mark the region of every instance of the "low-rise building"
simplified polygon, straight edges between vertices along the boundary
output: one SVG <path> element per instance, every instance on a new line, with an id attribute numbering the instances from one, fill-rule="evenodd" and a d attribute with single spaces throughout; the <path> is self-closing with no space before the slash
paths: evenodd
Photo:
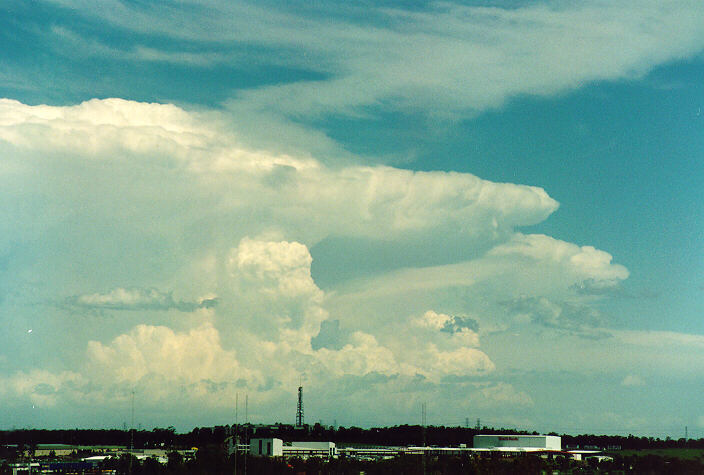
<path id="1" fill-rule="evenodd" d="M 557 451 L 562 451 L 561 441 L 561 437 L 557 436 L 543 435 L 486 435 L 482 434 L 474 436 L 474 448 L 489 449 L 517 449 L 516 451 L 548 450 Z"/>
<path id="2" fill-rule="evenodd" d="M 288 443 L 284 443 L 282 439 L 274 438 L 255 438 L 250 440 L 249 449 L 249 454 L 257 456 L 268 456 L 299 457 L 304 458 L 313 457 L 332 458 L 338 455 L 336 444 L 332 442 L 306 441 L 296 441 Z"/>
<path id="3" fill-rule="evenodd" d="M 337 450 L 335 442 L 306 442 L 296 441 L 289 444 L 291 445 L 284 445 L 282 449 L 285 456 L 299 456 L 304 458 L 311 457 L 333 458 L 337 456 Z"/>
<path id="4" fill-rule="evenodd" d="M 282 439 L 274 438 L 254 438 L 250 440 L 249 454 L 257 456 L 283 456 L 283 443 Z"/>

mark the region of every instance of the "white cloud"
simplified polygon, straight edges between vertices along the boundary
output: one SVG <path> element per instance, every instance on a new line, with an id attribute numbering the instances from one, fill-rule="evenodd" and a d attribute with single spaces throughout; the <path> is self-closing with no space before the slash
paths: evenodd
<path id="1" fill-rule="evenodd" d="M 88 211 L 104 200 L 109 211 L 122 216 L 125 224 L 146 225 L 155 221 L 148 214 L 155 205 L 166 200 L 174 213 L 201 213 L 216 206 L 215 212 L 227 216 L 257 213 L 257 222 L 249 223 L 248 235 L 284 228 L 311 243 L 331 232 L 388 239 L 414 232 L 426 232 L 432 229 L 451 229 L 484 239 L 498 239 L 513 226 L 534 224 L 544 219 L 558 207 L 542 188 L 521 185 L 493 183 L 469 174 L 446 172 L 416 172 L 388 167 L 352 167 L 332 169 L 309 157 L 294 157 L 244 149 L 235 136 L 226 132 L 216 117 L 189 113 L 172 105 L 146 104 L 114 99 L 89 101 L 73 107 L 28 106 L 11 100 L 0 100 L 0 139 L 22 152 L 45 152 L 45 163 L 17 163 L 20 171 L 31 165 L 56 168 L 59 173 L 69 173 L 73 181 L 92 180 L 78 191 L 73 184 L 49 178 L 53 193 L 75 200 L 66 205 L 75 208 L 77 200 Z M 136 167 L 144 174 L 129 183 L 132 203 L 143 208 L 115 207 L 125 195 L 112 190 L 106 182 L 122 175 L 128 180 Z M 106 162 L 80 170 L 75 168 L 81 161 L 79 157 Z M 160 195 L 151 179 L 159 175 L 168 187 Z M 88 176 L 99 168 L 114 171 L 118 176 Z M 73 213 L 77 211 L 59 208 L 55 213 Z"/>
<path id="2" fill-rule="evenodd" d="M 451 351 L 441 351 L 433 344 L 429 344 L 426 351 L 432 364 L 431 369 L 426 375 L 432 377 L 438 374 L 447 374 L 464 376 L 467 375 L 478 375 L 487 374 L 491 372 L 495 369 L 495 365 L 486 354 L 479 350 L 472 348 L 461 347 Z"/>
<path id="3" fill-rule="evenodd" d="M 97 293 L 75 296 L 66 300 L 69 305 L 77 308 L 119 310 L 145 310 L 149 309 L 160 310 L 175 309 L 186 312 L 191 312 L 201 308 L 211 308 L 217 304 L 217 298 L 211 296 L 194 301 L 176 301 L 171 293 L 162 292 L 156 289 L 126 289 L 118 287 L 106 293 Z"/>
<path id="4" fill-rule="evenodd" d="M 620 339 L 625 343 L 636 346 L 663 347 L 664 348 L 678 348 L 690 350 L 700 350 L 704 349 L 704 335 L 698 334 L 690 334 L 677 332 L 661 331 L 655 331 L 623 330 L 618 333 Z"/>
<path id="5" fill-rule="evenodd" d="M 320 330 L 320 323 L 329 316 L 322 306 L 323 293 L 316 285 L 311 277 L 310 268 L 312 259 L 306 246 L 298 242 L 256 240 L 244 237 L 238 246 L 230 251 L 227 265 L 236 293 L 233 297 L 248 315 L 242 317 L 248 320 L 248 330 L 262 338 L 273 342 L 285 349 L 281 353 L 281 357 L 293 349 L 302 353 L 311 354 L 311 340 Z"/>
<path id="6" fill-rule="evenodd" d="M 222 348 L 218 332 L 212 325 L 206 323 L 187 332 L 174 332 L 171 328 L 147 325 L 138 325 L 130 333 L 119 336 L 107 345 L 94 341 L 88 343 L 87 356 L 90 364 L 100 369 L 103 378 L 120 383 L 134 384 L 158 376 L 167 380 L 173 380 L 185 386 L 207 380 L 215 382 L 234 381 L 250 377 L 251 373 L 240 368 L 234 351 L 229 351 Z"/>
<path id="7" fill-rule="evenodd" d="M 518 390 L 510 384 L 501 382 L 498 383 L 485 385 L 477 392 L 487 401 L 483 401 L 483 404 L 500 405 L 506 404 L 522 406 L 534 406 L 534 401 L 527 393 Z"/>
<path id="8" fill-rule="evenodd" d="M 28 372 L 18 372 L 1 380 L 5 393 L 17 397 L 28 397 L 32 403 L 42 406 L 70 405 L 89 401 L 93 404 L 103 406 L 126 400 L 131 390 L 136 390 L 147 407 L 176 407 L 180 404 L 199 404 L 206 407 L 229 407 L 236 391 L 255 387 L 263 381 L 261 375 L 243 367 L 237 360 L 235 351 L 223 349 L 218 331 L 208 322 L 184 332 L 177 332 L 167 327 L 142 324 L 104 344 L 97 341 L 88 342 L 81 365 L 73 371 L 32 370 Z"/>
<path id="9" fill-rule="evenodd" d="M 91 100 L 71 107 L 31 106 L 7 99 L 0 100 L 0 254 L 8 257 L 2 314 L 16 315 L 7 327 L 40 329 L 31 336 L 54 361 L 0 356 L 0 361 L 24 365 L 0 380 L 0 394 L 51 407 L 83 400 L 109 406 L 135 386 L 155 407 L 169 401 L 180 407 L 230 407 L 234 391 L 247 390 L 257 397 L 262 415 L 284 414 L 280 402 L 304 373 L 308 384 L 341 392 L 345 385 L 372 381 L 388 407 L 410 409 L 429 394 L 445 408 L 469 407 L 465 395 L 484 407 L 530 406 L 534 399 L 508 383 L 473 383 L 491 374 L 550 369 L 580 373 L 611 372 L 615 385 L 651 381 L 653 372 L 700 380 L 701 335 L 614 330 L 598 306 L 630 273 L 607 252 L 541 235 L 516 233 L 518 227 L 540 223 L 559 206 L 542 188 L 483 180 L 467 173 L 423 172 L 354 164 L 331 139 L 302 125 L 330 113 L 365 117 L 383 109 L 419 112 L 432 119 L 470 116 L 522 95 L 555 95 L 597 81 L 639 78 L 658 65 L 698 54 L 704 47 L 704 8 L 700 1 L 604 1 L 531 3 L 509 9 L 434 2 L 413 10 L 353 5 L 309 17 L 284 5 L 274 8 L 225 1 L 172 3 L 157 10 L 136 3 L 112 0 L 107 3 L 57 0 L 53 2 L 86 19 L 140 33 L 122 46 L 75 33 L 70 25 L 57 25 L 47 33 L 58 56 L 103 57 L 127 61 L 176 63 L 205 68 L 215 64 L 253 65 L 252 44 L 260 66 L 282 65 L 320 74 L 317 79 L 236 91 L 224 111 L 192 111 L 169 104 L 149 104 L 120 99 Z M 444 235 L 468 253 L 420 268 L 401 258 L 392 273 L 360 278 L 325 292 L 315 283 L 310 248 L 329 235 L 385 241 L 401 250 L 411 241 L 420 251 L 444 249 Z M 323 321 L 337 320 L 345 338 L 332 348 L 310 345 Z M 36 314 L 28 310 L 47 302 L 69 302 Z M 111 320 L 108 312 L 83 312 L 79 309 L 130 310 Z M 370 393 L 354 387 L 365 411 Z M 218 295 L 218 306 L 205 305 L 204 295 Z M 266 136 L 259 147 L 249 145 L 260 133 Z M 285 146 L 295 139 L 304 153 Z M 602 341 L 581 337 L 608 334 Z"/>
<path id="10" fill-rule="evenodd" d="M 350 375 L 361 376 L 371 373 L 378 373 L 386 375 L 405 374 L 414 374 L 415 368 L 406 364 L 399 364 L 393 352 L 379 344 L 374 336 L 360 332 L 356 332 L 350 337 L 350 342 L 337 352 L 324 348 L 319 350 L 316 354 L 322 364 L 330 373 L 338 375 Z"/>
<path id="11" fill-rule="evenodd" d="M 437 383 L 445 376 L 484 376 L 496 368 L 487 355 L 476 348 L 479 342 L 477 334 L 468 327 L 477 324 L 469 318 L 453 317 L 430 311 L 415 320 L 404 337 L 395 340 L 384 334 L 381 341 L 373 334 L 355 330 L 340 349 L 312 349 L 311 340 L 328 314 L 324 307 L 324 295 L 310 277 L 311 258 L 306 246 L 296 242 L 255 240 L 245 237 L 230 254 L 228 261 L 231 282 L 236 292 L 224 299 L 225 315 L 236 321 L 221 321 L 220 325 L 235 331 L 232 343 L 243 349 L 241 356 L 223 346 L 221 332 L 211 323 L 218 308 L 212 308 L 201 315 L 206 321 L 182 331 L 165 326 L 141 324 L 107 342 L 89 341 L 82 366 L 72 373 L 64 372 L 57 376 L 47 371 L 34 372 L 31 379 L 21 372 L 9 378 L 12 394 L 45 404 L 70 403 L 79 399 L 105 404 L 113 392 L 124 398 L 132 388 L 139 392 L 144 405 L 177 406 L 182 403 L 197 403 L 209 408 L 227 407 L 236 391 L 248 391 L 265 401 L 271 399 L 281 385 L 293 386 L 297 375 L 306 374 L 308 383 L 316 385 L 332 383 L 336 377 L 382 375 L 390 377 L 424 377 L 428 382 Z M 107 294 L 86 295 L 79 299 L 86 305 L 111 308 L 150 308 L 161 294 L 117 289 Z M 249 300 L 250 304 L 239 310 L 236 305 Z"/>
<path id="12" fill-rule="evenodd" d="M 600 297 L 575 293 L 573 286 L 586 280 L 619 282 L 629 274 L 605 252 L 542 236 L 516 234 L 515 227 L 540 222 L 558 207 L 541 188 L 505 183 L 493 183 L 465 173 L 417 172 L 381 166 L 331 167 L 311 157 L 252 150 L 240 142 L 216 113 L 193 113 L 174 106 L 117 100 L 95 100 L 69 107 L 29 106 L 13 101 L 0 101 L 0 145 L 6 156 L 0 182 L 3 195 L 2 247 L 27 242 L 26 261 L 16 263 L 14 286 L 32 290 L 31 298 L 67 302 L 45 316 L 53 322 L 70 322 L 76 331 L 66 332 L 63 351 L 85 362 L 63 383 L 38 374 L 32 387 L 13 387 L 13 394 L 58 405 L 81 399 L 110 405 L 105 395 L 115 390 L 124 399 L 133 386 L 155 406 L 198 404 L 212 409 L 227 407 L 236 391 L 247 391 L 271 411 L 280 410 L 281 399 L 303 374 L 310 385 L 335 387 L 353 378 L 382 378 L 378 384 L 404 394 L 427 389 L 485 377 L 502 369 L 495 359 L 501 353 L 486 348 L 482 334 L 511 323 L 500 303 L 525 294 L 580 306 Z M 415 239 L 420 247 L 439 246 L 437 236 L 451 236 L 458 244 L 475 250 L 467 261 L 438 266 L 405 269 L 324 292 L 314 280 L 310 247 L 329 235 L 382 239 L 393 245 Z M 334 348 L 311 345 L 325 320 L 338 320 L 344 337 Z M 526 404 L 531 397 L 496 388 L 496 397 L 508 404 Z M 131 310 L 110 321 L 102 312 L 76 312 L 81 309 Z M 447 405 L 460 393 L 447 392 Z"/>
<path id="13" fill-rule="evenodd" d="M 451 2 L 432 2 L 419 9 L 359 6 L 348 6 L 336 12 L 333 7 L 309 16 L 282 6 L 277 10 L 252 4 L 224 2 L 194 3 L 187 6 L 190 21 L 184 24 L 177 5 L 158 12 L 118 0 L 98 9 L 90 2 L 57 2 L 80 14 L 146 35 L 159 34 L 186 42 L 191 48 L 160 50 L 144 45 L 130 46 L 122 52 L 69 34 L 70 51 L 96 50 L 129 60 L 176 61 L 191 65 L 221 62 L 223 49 L 231 51 L 230 57 L 242 57 L 240 44 L 258 44 L 256 63 L 284 65 L 326 73 L 329 78 L 240 92 L 235 107 L 241 110 L 267 110 L 286 115 L 329 113 L 361 114 L 377 104 L 422 110 L 441 115 L 476 111 L 501 105 L 507 98 L 522 94 L 549 95 L 576 88 L 593 81 L 639 77 L 658 64 L 696 54 L 704 48 L 704 8 L 699 1 L 628 0 L 617 3 L 597 0 L 576 3 L 562 2 L 532 3 L 514 8 L 474 6 Z M 281 55 L 281 47 L 293 54 Z M 208 48 L 215 40 L 218 50 Z M 193 57 L 193 48 L 202 54 Z"/>
<path id="14" fill-rule="evenodd" d="M 466 6 L 446 2 L 431 4 L 428 9 L 411 12 L 393 9 L 384 9 L 379 15 L 393 26 L 366 27 L 341 23 L 333 25 L 339 34 L 324 25 L 315 25 L 326 45 L 291 31 L 297 41 L 306 41 L 310 52 L 325 48 L 319 56 L 332 58 L 332 79 L 268 87 L 240 94 L 238 100 L 250 107 L 275 109 L 290 114 L 318 114 L 333 111 L 353 114 L 381 102 L 386 105 L 432 112 L 438 115 L 464 114 L 499 106 L 508 98 L 521 94 L 548 95 L 579 87 L 591 81 L 638 77 L 659 63 L 695 54 L 704 47 L 701 37 L 704 9 L 696 2 L 612 2 L 595 1 L 576 4 L 547 5 L 538 4 L 512 9 Z"/>
<path id="15" fill-rule="evenodd" d="M 609 253 L 596 249 L 591 246 L 578 246 L 574 244 L 557 240 L 546 235 L 534 234 L 527 235 L 515 234 L 510 242 L 496 247 L 489 254 L 495 256 L 520 256 L 543 262 L 569 266 L 575 274 L 583 276 L 584 280 L 588 279 L 604 281 L 619 281 L 628 277 L 628 270 L 623 266 L 616 264 L 612 264 L 612 257 Z"/>
<path id="16" fill-rule="evenodd" d="M 603 324 L 603 317 L 590 305 L 600 296 L 582 295 L 574 290 L 574 286 L 588 279 L 622 281 L 628 277 L 628 271 L 624 266 L 613 263 L 611 255 L 588 246 L 582 247 L 542 235 L 525 235 L 515 232 L 507 242 L 499 243 L 477 258 L 453 264 L 400 270 L 355 281 L 339 287 L 331 304 L 340 313 L 361 299 L 387 308 L 392 301 L 401 308 L 411 302 L 425 306 L 446 305 L 458 305 L 462 312 L 474 314 L 485 329 L 510 323 L 510 319 L 522 313 L 532 321 L 540 320 L 543 324 L 568 324 L 574 329 L 582 325 L 593 327 Z M 533 302 L 543 310 L 539 312 L 508 312 L 512 307 L 505 304 L 521 300 Z M 539 314 L 540 319 L 533 319 L 528 313 Z"/>
<path id="17" fill-rule="evenodd" d="M 427 341 L 435 341 L 444 346 L 451 344 L 457 344 L 461 346 L 472 347 L 479 346 L 479 337 L 477 331 L 477 322 L 471 318 L 465 317 L 455 317 L 439 313 L 429 310 L 420 317 L 411 320 L 411 324 L 417 327 L 430 330 L 430 332 L 424 332 L 423 338 Z"/>
<path id="18" fill-rule="evenodd" d="M 231 254 L 229 267 L 235 278 L 244 278 L 249 286 L 241 289 L 240 299 L 250 292 L 265 292 L 266 306 L 255 310 L 256 326 L 266 329 L 257 333 L 268 338 L 278 334 L 267 346 L 282 364 L 270 364 L 270 371 L 285 373 L 291 370 L 285 361 L 305 356 L 303 360 L 314 367 L 322 365 L 329 374 L 362 376 L 371 373 L 390 375 L 408 375 L 421 374 L 433 380 L 444 374 L 467 375 L 484 374 L 493 371 L 494 365 L 486 354 L 470 346 L 479 346 L 478 335 L 464 325 L 471 325 L 470 320 L 440 315 L 430 310 L 416 320 L 416 330 L 408 329 L 400 340 L 384 335 L 382 342 L 373 334 L 356 331 L 339 350 L 323 348 L 312 350 L 311 339 L 319 332 L 321 322 L 330 315 L 323 307 L 323 293 L 314 283 L 310 274 L 311 257 L 306 247 L 300 243 L 263 241 L 245 238 Z M 281 297 L 286 301 L 282 307 L 275 304 Z M 436 320 L 444 322 L 440 328 L 431 324 Z M 379 334 L 378 328 L 371 328 L 372 333 Z"/>
<path id="19" fill-rule="evenodd" d="M 10 377 L 0 378 L 0 396 L 4 393 L 17 397 L 27 397 L 32 404 L 41 407 L 51 407 L 55 406 L 61 397 L 66 395 L 61 393 L 67 386 L 71 387 L 81 383 L 83 379 L 79 373 L 68 371 L 55 372 L 42 369 L 33 369 L 27 372 L 18 372 Z"/>
<path id="20" fill-rule="evenodd" d="M 644 386 L 645 382 L 640 376 L 636 375 L 629 374 L 621 381 L 621 385 L 624 386 Z"/>
<path id="21" fill-rule="evenodd" d="M 420 327 L 429 328 L 437 330 L 441 330 L 447 323 L 451 321 L 452 317 L 444 314 L 439 314 L 431 310 L 432 311 L 428 311 L 420 317 L 412 321 L 412 323 Z"/>
<path id="22" fill-rule="evenodd" d="M 240 243 L 230 260 L 230 266 L 246 279 L 256 281 L 265 292 L 293 298 L 302 296 L 320 301 L 321 292 L 315 284 L 310 274 L 310 269 L 312 258 L 306 246 L 297 242 L 285 242 L 255 241 L 245 237 Z"/>

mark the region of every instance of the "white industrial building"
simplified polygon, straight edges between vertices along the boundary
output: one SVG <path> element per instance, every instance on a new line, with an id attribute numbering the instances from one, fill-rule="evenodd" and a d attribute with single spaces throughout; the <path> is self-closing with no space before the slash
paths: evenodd
<path id="1" fill-rule="evenodd" d="M 474 448 L 485 449 L 493 449 L 507 451 L 514 449 L 517 451 L 561 451 L 561 437 L 557 436 L 541 435 L 475 435 L 473 441 Z"/>
<path id="2" fill-rule="evenodd" d="M 263 456 L 283 456 L 283 443 L 282 439 L 274 438 L 254 438 L 250 440 L 249 451 L 250 455 Z"/>
<path id="3" fill-rule="evenodd" d="M 256 456 L 279 456 L 292 457 L 297 456 L 302 458 L 315 457 L 329 458 L 338 456 L 337 448 L 334 442 L 320 442 L 296 441 L 284 444 L 282 439 L 275 438 L 256 438 L 250 440 L 249 453 Z"/>
<path id="4" fill-rule="evenodd" d="M 459 447 L 386 447 L 364 448 L 344 448 L 339 450 L 347 456 L 356 457 L 386 458 L 401 455 L 454 455 L 471 454 L 478 455 L 491 452 L 500 452 L 507 456 L 522 453 L 530 452 L 534 453 L 559 452 L 570 455 L 577 459 L 585 453 L 575 457 L 576 452 L 562 452 L 561 437 L 545 435 L 475 435 L 474 440 L 474 447 L 470 448 L 463 445 Z M 333 458 L 338 456 L 339 452 L 334 442 L 305 442 L 301 441 L 285 442 L 277 438 L 252 438 L 249 445 L 249 454 L 256 456 L 279 457 L 297 457 L 306 458 L 310 457 Z M 594 455 L 599 453 L 595 451 L 587 455 Z"/>
<path id="5" fill-rule="evenodd" d="M 283 445 L 283 452 L 285 456 L 299 456 L 304 458 L 309 457 L 316 457 L 331 458 L 337 456 L 337 450 L 335 442 L 303 442 L 295 441 L 288 445 Z"/>

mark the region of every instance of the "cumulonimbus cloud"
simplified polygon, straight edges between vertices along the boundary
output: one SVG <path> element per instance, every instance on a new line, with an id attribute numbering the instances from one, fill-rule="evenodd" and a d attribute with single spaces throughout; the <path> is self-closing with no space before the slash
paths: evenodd
<path id="1" fill-rule="evenodd" d="M 353 166 L 340 169 L 329 168 L 309 157 L 301 158 L 246 149 L 231 135 L 225 132 L 216 118 L 189 113 L 174 106 L 109 99 L 90 101 L 71 107 L 29 106 L 11 100 L 0 100 L 0 140 L 13 148 L 6 150 L 8 154 L 42 152 L 48 161 L 44 165 L 72 171 L 74 181 L 92 170 L 77 171 L 73 157 L 94 161 L 93 166 L 107 167 L 119 174 L 126 174 L 136 167 L 145 170 L 140 189 L 133 188 L 130 199 L 142 209 L 114 207 L 120 195 L 114 195 L 109 186 L 77 190 L 57 180 L 51 182 L 52 192 L 80 202 L 87 212 L 103 202 L 107 205 L 102 211 L 121 215 L 125 225 L 144 226 L 154 221 L 149 213 L 154 213 L 154 182 L 148 181 L 158 175 L 173 188 L 170 192 L 171 205 L 180 207 L 181 214 L 198 213 L 213 206 L 220 217 L 257 213 L 258 221 L 249 224 L 249 232 L 261 232 L 276 227 L 285 229 L 311 244 L 330 233 L 392 239 L 411 233 L 448 230 L 483 239 L 504 238 L 506 231 L 518 226 L 534 224 L 543 220 L 559 206 L 542 188 L 505 183 L 493 183 L 466 173 L 444 172 L 416 172 L 381 166 Z M 17 173 L 29 172 L 27 163 L 16 162 Z M 107 176 L 84 177 L 99 182 L 109 180 Z M 186 195 L 193 204 L 185 202 Z"/>
<path id="2" fill-rule="evenodd" d="M 380 375 L 406 392 L 416 380 L 429 388 L 449 384 L 465 385 L 495 373 L 498 366 L 480 344 L 482 330 L 511 322 L 499 313 L 500 303 L 521 294 L 546 295 L 557 301 L 574 284 L 588 279 L 621 281 L 629 275 L 608 253 L 543 236 L 517 233 L 515 228 L 544 220 L 559 206 L 543 189 L 524 185 L 491 182 L 466 173 L 409 171 L 386 166 L 330 166 L 310 156 L 286 155 L 246 147 L 226 128 L 217 113 L 191 112 L 174 106 L 108 99 L 64 107 L 30 106 L 14 101 L 0 100 L 0 147 L 7 157 L 0 175 L 7 221 L 0 223 L 3 247 L 19 240 L 28 242 L 54 288 L 49 296 L 56 302 L 58 289 L 66 289 L 59 319 L 82 310 L 129 310 L 128 318 L 100 324 L 100 336 L 73 335 L 87 363 L 59 380 L 34 373 L 32 386 L 9 386 L 45 405 L 83 399 L 106 405 L 104 394 L 134 386 L 154 403 L 194 401 L 210 409 L 224 407 L 237 391 L 250 391 L 272 408 L 304 373 L 310 384 L 335 386 L 346 380 Z M 358 281 L 361 292 L 343 285 L 329 292 L 319 288 L 312 272 L 311 246 L 332 234 L 404 243 L 410 234 L 419 243 L 432 247 L 436 235 L 450 235 L 465 246 L 477 248 L 473 259 L 437 266 L 405 269 Z M 525 405 L 531 397 L 507 386 L 497 392 L 507 404 Z M 343 331 L 336 341 L 318 341 L 335 320 Z M 458 299 L 447 294 L 458 289 L 465 294 Z M 29 197 L 34 206 L 28 210 L 21 205 Z M 109 375 L 99 382 L 91 374 Z"/>

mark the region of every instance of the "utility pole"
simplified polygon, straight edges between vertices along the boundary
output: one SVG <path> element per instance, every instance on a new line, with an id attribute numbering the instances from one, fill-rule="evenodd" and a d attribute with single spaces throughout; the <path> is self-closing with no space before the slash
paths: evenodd
<path id="1" fill-rule="evenodd" d="M 131 417 L 130 440 L 129 463 L 129 474 L 132 475 L 132 461 L 134 449 L 134 401 L 135 393 L 134 388 L 131 393 Z"/>
<path id="2" fill-rule="evenodd" d="M 427 403 L 423 401 L 421 408 L 422 429 L 423 445 L 422 462 L 423 474 L 426 475 L 426 434 L 427 412 Z"/>
<path id="3" fill-rule="evenodd" d="M 245 440 L 249 441 L 248 434 L 249 425 L 248 412 L 248 395 L 246 392 L 245 397 Z M 248 474 L 247 473 L 247 467 L 248 453 L 247 451 L 244 455 L 244 475 Z"/>
<path id="4" fill-rule="evenodd" d="M 239 447 L 238 438 L 238 432 L 239 434 L 238 425 L 238 401 L 239 393 L 236 393 L 235 416 L 235 423 L 234 444 L 235 448 L 234 453 L 234 474 L 237 475 L 237 467 L 238 445 Z"/>

